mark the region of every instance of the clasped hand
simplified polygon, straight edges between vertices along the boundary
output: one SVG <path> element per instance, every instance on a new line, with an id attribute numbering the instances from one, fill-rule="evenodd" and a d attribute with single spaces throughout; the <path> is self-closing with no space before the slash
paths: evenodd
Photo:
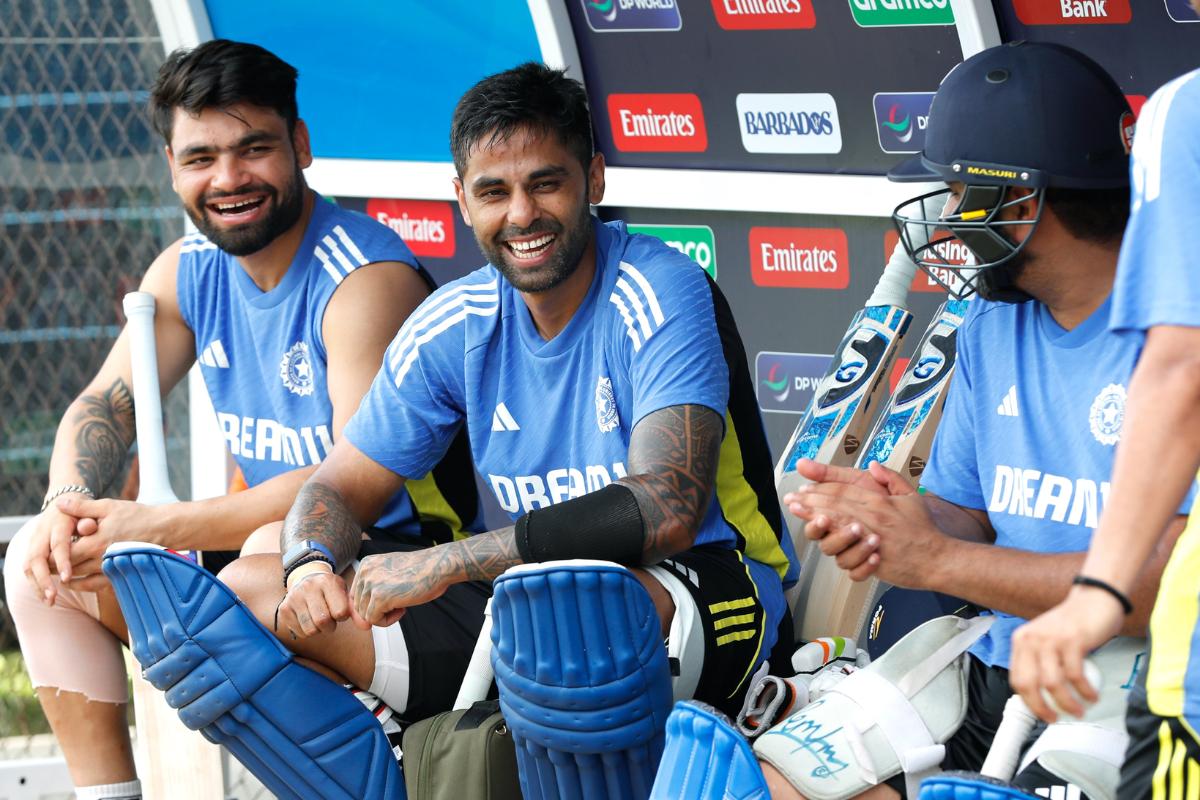
<path id="1" fill-rule="evenodd" d="M 889 583 L 910 588 L 922 588 L 931 560 L 939 558 L 946 539 L 936 528 L 920 495 L 898 473 L 874 462 L 867 470 L 831 466 L 804 459 L 797 464 L 797 472 L 812 482 L 787 495 L 784 499 L 790 513 L 806 521 L 805 536 L 818 544 L 822 553 L 833 558 L 852 580 L 859 581 L 875 576 Z"/>
<path id="2" fill-rule="evenodd" d="M 62 582 L 79 591 L 97 591 L 109 585 L 101 570 L 101 560 L 108 546 L 116 541 L 143 540 L 153 541 L 154 516 L 151 507 L 130 501 L 113 499 L 90 499 L 80 494 L 70 494 L 57 498 L 51 507 L 41 514 L 29 545 L 23 570 L 45 602 L 53 606 L 58 590 L 51 577 L 55 572 Z"/>
<path id="3" fill-rule="evenodd" d="M 322 633 L 332 633 L 339 622 L 349 620 L 364 631 L 372 626 L 386 627 L 398 621 L 409 607 L 428 603 L 443 594 L 451 583 L 439 546 L 428 549 L 372 555 L 362 559 L 356 572 L 348 569 L 344 576 L 335 574 L 327 567 L 311 574 L 293 575 L 277 613 L 275 625 L 276 633 L 282 637 L 286 633 L 295 641 Z"/>

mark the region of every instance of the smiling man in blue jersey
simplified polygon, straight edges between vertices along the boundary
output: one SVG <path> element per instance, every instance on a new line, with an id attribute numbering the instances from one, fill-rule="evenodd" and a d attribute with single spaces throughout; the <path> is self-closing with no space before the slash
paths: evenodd
<path id="1" fill-rule="evenodd" d="M 140 288 L 155 296 L 159 376 L 165 394 L 198 360 L 226 441 L 250 488 L 231 496 L 152 507 L 103 498 L 117 483 L 135 432 L 129 340 L 123 332 L 96 377 L 70 407 L 59 426 L 44 511 L 20 532 L 7 552 L 5 583 L 31 679 L 65 754 L 79 798 L 137 797 L 140 793 L 128 740 L 127 684 L 120 642 L 129 640 L 125 622 L 98 561 L 113 541 L 148 541 L 179 550 L 236 551 L 257 528 L 282 520 L 304 481 L 330 452 L 381 364 L 385 347 L 410 313 L 435 287 L 403 241 L 383 225 L 324 201 L 307 187 L 302 171 L 312 161 L 307 127 L 297 114 L 295 69 L 258 46 L 219 40 L 173 53 L 161 67 L 151 98 L 151 122 L 163 137 L 173 185 L 198 231 L 172 244 L 149 266 Z M 465 439 L 443 460 L 385 499 L 371 522 L 371 538 L 396 542 L 449 540 L 473 523 L 479 507 Z"/>
<path id="2" fill-rule="evenodd" d="M 1116 82 L 1086 55 L 1057 44 L 1017 43 L 984 50 L 947 74 L 932 103 L 923 153 L 889 173 L 894 180 L 944 181 L 944 211 L 930 220 L 921 210 L 932 194 L 902 204 L 894 215 L 912 259 L 928 269 L 960 271 L 966 291 L 976 290 L 957 336 L 957 366 L 919 494 L 897 474 L 875 463 L 866 471 L 802 462 L 798 469 L 814 483 L 785 498 L 790 510 L 807 521 L 806 534 L 856 580 L 873 576 L 900 587 L 946 593 L 991 611 L 993 624 L 971 647 L 956 690 L 921 700 L 897 687 L 860 698 L 845 692 L 853 711 L 823 697 L 754 741 L 764 774 L 747 758 L 755 784 L 775 798 L 910 797 L 904 770 L 981 770 L 1009 699 L 1008 671 L 1012 633 L 1023 620 L 1054 606 L 1071 590 L 1106 498 L 1115 445 L 1121 436 L 1125 394 L 1142 343 L 1109 332 L 1110 298 L 1128 206 L 1128 150 L 1134 118 Z M 1087 736 L 1075 735 L 1069 748 L 1051 747 L 1021 769 L 1014 781 L 1027 793 L 1055 797 L 1087 797 L 1081 786 L 1101 786 L 1098 796 L 1114 796 L 1118 765 Z M 1161 552 L 1128 586 L 1139 609 L 1121 622 L 1123 636 L 1145 637 L 1149 603 L 1166 560 Z M 852 753 L 839 749 L 837 769 L 820 771 L 811 747 L 804 747 L 802 725 L 828 733 L 830 747 L 843 743 L 834 730 L 848 727 L 873 737 Z M 970 267 L 947 265 L 937 245 L 911 246 L 932 240 L 937 229 L 949 229 L 975 256 Z M 1139 642 L 1133 641 L 1108 684 L 1116 692 L 1136 668 Z M 1157 532 L 1170 541 L 1182 530 L 1182 516 L 1164 514 Z M 1006 123 L 1017 114 L 1028 122 L 1016 128 Z M 1119 738 L 1119 713 L 1108 732 Z M 926 652 L 908 655 L 919 665 Z"/>
<path id="3" fill-rule="evenodd" d="M 604 193 L 604 158 L 593 150 L 586 96 L 578 83 L 542 65 L 527 64 L 483 80 L 459 100 L 451 134 L 459 207 L 490 263 L 433 294 L 413 315 L 390 346 L 382 370 L 333 452 L 301 490 L 282 534 L 289 546 L 306 542 L 333 555 L 288 572 L 286 592 L 265 591 L 251 606 L 270 625 L 277 606 L 279 635 L 292 649 L 345 674 L 386 673 L 380 641 L 395 655 L 408 649 L 394 621 L 467 581 L 491 581 L 513 565 L 564 559 L 598 559 L 627 566 L 655 605 L 655 638 L 671 629 L 677 610 L 696 621 L 692 641 L 704 654 L 677 664 L 687 693 L 734 711 L 755 670 L 766 660 L 787 624 L 782 582 L 791 575 L 769 457 L 742 345 L 722 294 L 694 262 L 653 238 L 629 234 L 622 223 L 601 223 L 588 210 Z M 465 421 L 477 466 L 514 524 L 422 552 L 372 556 L 350 572 L 360 528 L 410 476 L 424 474 Z M 280 560 L 255 557 L 251 585 L 282 586 Z M 353 614 L 374 627 L 375 658 L 348 643 L 371 635 L 351 625 L 328 625 Z"/>

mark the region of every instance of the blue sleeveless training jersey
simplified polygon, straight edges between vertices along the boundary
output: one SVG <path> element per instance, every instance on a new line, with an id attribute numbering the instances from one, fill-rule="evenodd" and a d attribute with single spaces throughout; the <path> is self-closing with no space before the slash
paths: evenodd
<path id="1" fill-rule="evenodd" d="M 1120 436 L 1127 388 L 1142 342 L 1108 332 L 1110 300 L 1103 304 L 1076 328 L 1066 332 L 1040 302 L 1007 304 L 973 299 L 958 335 L 958 359 L 943 416 L 921 483 L 933 493 L 962 507 L 985 510 L 997 536 L 995 545 L 1044 553 L 1086 551 L 1107 496 L 1115 448 Z M 1008 668 L 1012 633 L 1024 620 L 999 612 L 996 623 L 971 651 L 987 664 Z"/>
<path id="2" fill-rule="evenodd" d="M 280 284 L 268 292 L 262 292 L 235 259 L 199 233 L 186 235 L 181 246 L 176 290 L 183 319 L 194 333 L 198 360 L 225 441 L 251 487 L 290 470 L 320 463 L 333 447 L 332 404 L 326 388 L 327 356 L 321 328 L 326 307 L 341 281 L 356 269 L 375 262 L 400 261 L 416 268 L 432 289 L 434 284 L 402 239 L 389 229 L 361 214 L 340 208 L 318 197 L 298 252 Z M 477 502 L 458 509 L 434 500 L 414 508 L 412 496 L 421 497 L 420 489 L 403 491 L 391 500 L 377 524 L 399 533 L 421 533 L 420 514 L 435 511 L 456 532 L 475 521 Z M 462 479 L 474 486 L 469 464 Z"/>
<path id="3" fill-rule="evenodd" d="M 1122 248 L 1114 294 L 1113 329 L 1137 338 L 1156 325 L 1200 326 L 1200 283 L 1192 273 L 1192 262 L 1200 251 L 1200 141 L 1195 134 L 1200 128 L 1200 69 L 1173 80 L 1155 92 L 1143 109 L 1137 127 L 1131 169 L 1133 192 L 1132 212 Z M 1147 678 L 1147 697 L 1150 710 L 1162 717 L 1184 717 L 1195 731 L 1200 728 L 1200 512 L 1193 506 L 1190 521 L 1176 544 L 1164 573 L 1151 620 L 1151 658 Z"/>
<path id="4" fill-rule="evenodd" d="M 542 340 L 519 293 L 490 264 L 442 288 L 414 312 L 388 350 L 384 366 L 344 434 L 369 457 L 401 475 L 421 474 L 444 448 L 449 435 L 466 419 L 476 467 L 510 517 L 589 493 L 627 475 L 630 432 L 645 415 L 670 406 L 688 404 L 710 407 L 726 420 L 715 494 L 695 541 L 735 547 L 768 569 L 771 580 L 759 584 L 773 626 L 784 611 L 778 578 L 791 576 L 770 461 L 741 345 L 724 299 L 694 262 L 653 238 L 628 234 L 623 223 L 594 222 L 598 266 L 588 294 L 564 330 L 550 341 Z"/>

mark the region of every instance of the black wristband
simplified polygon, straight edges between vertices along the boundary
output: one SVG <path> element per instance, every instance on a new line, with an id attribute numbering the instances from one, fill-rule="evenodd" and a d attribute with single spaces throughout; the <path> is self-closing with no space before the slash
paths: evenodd
<path id="1" fill-rule="evenodd" d="M 1073 578 L 1072 583 L 1076 585 L 1086 586 L 1100 589 L 1108 593 L 1118 601 L 1126 615 L 1130 615 L 1133 611 L 1134 607 L 1129 597 L 1112 585 L 1102 580 L 1079 574 Z"/>
<path id="2" fill-rule="evenodd" d="M 574 559 L 595 559 L 611 561 L 628 566 L 636 566 L 641 563 L 644 541 L 644 523 L 633 492 L 621 484 L 614 483 L 592 493 L 525 514 L 514 523 L 516 543 L 519 554 L 525 563 Z"/>

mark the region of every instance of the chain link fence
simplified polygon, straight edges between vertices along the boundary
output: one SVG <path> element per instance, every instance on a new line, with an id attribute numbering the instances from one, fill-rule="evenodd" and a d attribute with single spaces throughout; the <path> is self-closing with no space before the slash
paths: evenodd
<path id="1" fill-rule="evenodd" d="M 46 476 L 57 425 L 66 407 L 97 371 L 122 325 L 121 298 L 136 287 L 146 267 L 165 246 L 183 233 L 183 214 L 171 188 L 162 148 L 144 113 L 149 90 L 164 53 L 149 0 L 0 0 L 0 409 L 0 518 L 35 514 L 46 489 Z M 59 754 L 25 673 L 13 626 L 0 585 L 0 760 L 40 758 Z M 172 483 L 181 498 L 189 494 L 186 388 L 180 386 L 165 403 Z M 255 781 L 234 780 L 228 796 L 246 800 L 268 796 Z M 6 545 L 0 536 L 0 557 Z"/>

